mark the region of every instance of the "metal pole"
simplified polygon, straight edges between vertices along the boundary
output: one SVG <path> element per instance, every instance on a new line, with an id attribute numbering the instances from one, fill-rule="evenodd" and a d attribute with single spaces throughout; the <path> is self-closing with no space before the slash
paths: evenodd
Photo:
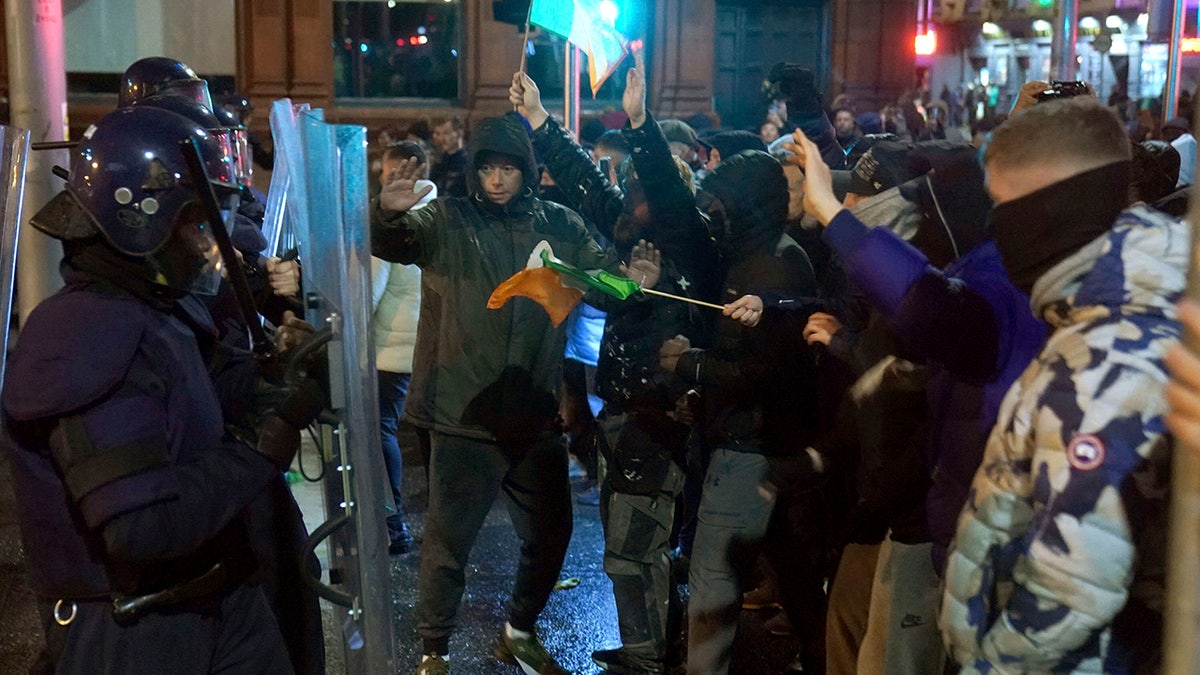
<path id="1" fill-rule="evenodd" d="M 1177 441 L 1172 459 L 1172 489 L 1168 554 L 1168 567 L 1163 655 L 1164 673 L 1170 675 L 1189 675 L 1200 671 L 1200 587 L 1200 506 L 1200 449 Z M 1200 195 L 1194 185 L 1191 190 L 1188 222 L 1192 223 L 1192 256 L 1185 296 L 1193 300 L 1200 300 L 1200 225 Z M 1200 336 L 1185 330 L 1183 340 L 1193 350 L 1200 353 Z"/>
<path id="2" fill-rule="evenodd" d="M 569 131 L 572 117 L 572 110 L 573 98 L 570 93 L 572 88 L 573 78 L 573 54 L 572 45 L 568 42 L 564 40 L 563 44 L 564 48 L 563 112 L 563 123 Z"/>
<path id="3" fill-rule="evenodd" d="M 579 130 L 580 81 L 579 72 L 579 66 L 581 62 L 581 53 L 579 49 L 569 42 L 564 42 L 564 110 L 563 123 L 567 130 L 577 134 Z"/>
<path id="4" fill-rule="evenodd" d="M 582 57 L 580 47 L 572 45 L 573 59 L 573 83 L 570 92 L 572 99 L 572 116 L 569 122 L 571 130 L 578 136 L 580 129 L 581 85 L 581 78 L 579 72 L 579 67 L 582 63 Z"/>
<path id="5" fill-rule="evenodd" d="M 1055 12 L 1055 18 L 1051 48 L 1052 78 L 1065 81 L 1070 81 L 1076 78 L 1077 68 L 1076 53 L 1078 13 L 1079 0 L 1060 0 L 1056 3 Z"/>
<path id="6" fill-rule="evenodd" d="M 1182 57 L 1181 48 L 1185 24 L 1186 1 L 1182 0 L 1173 1 L 1171 32 L 1168 53 L 1167 73 L 1163 104 L 1164 108 L 1164 120 L 1178 115 L 1178 99 L 1180 94 Z"/>
<path id="7" fill-rule="evenodd" d="M 61 0 L 28 0 L 20 2 L 4 2 L 10 89 L 11 121 L 12 125 L 31 130 L 31 142 L 64 141 L 68 134 L 63 20 Z M 26 225 L 29 218 L 62 189 L 63 183 L 50 172 L 55 164 L 67 166 L 69 154 L 64 150 L 31 152 L 26 171 L 25 206 L 20 236 L 17 277 L 19 314 L 21 324 L 38 303 L 55 292 L 62 283 L 57 273 L 62 249 L 57 242 Z"/>

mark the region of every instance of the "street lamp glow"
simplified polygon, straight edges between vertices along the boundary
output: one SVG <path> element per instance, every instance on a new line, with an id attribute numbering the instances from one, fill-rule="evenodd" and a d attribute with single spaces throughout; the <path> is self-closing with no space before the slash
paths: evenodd
<path id="1" fill-rule="evenodd" d="M 599 4 L 599 10 L 601 19 L 610 25 L 614 25 L 619 14 L 619 10 L 616 4 L 613 0 L 602 0 Z"/>
<path id="2" fill-rule="evenodd" d="M 1086 30 L 1098 30 L 1100 27 L 1100 23 L 1098 19 L 1090 16 L 1086 16 L 1079 20 L 1079 28 Z"/>
<path id="3" fill-rule="evenodd" d="M 1138 15 L 1137 20 L 1137 24 L 1144 30 L 1148 25 L 1149 20 L 1149 16 L 1146 12 Z"/>
<path id="4" fill-rule="evenodd" d="M 1001 28 L 996 23 L 990 22 L 983 22 L 982 31 L 984 35 L 993 37 L 998 36 L 1002 33 Z"/>
<path id="5" fill-rule="evenodd" d="M 1116 15 L 1108 15 L 1105 20 L 1105 26 L 1111 29 L 1119 29 L 1123 26 L 1123 21 L 1120 16 Z"/>
<path id="6" fill-rule="evenodd" d="M 1033 21 L 1032 26 L 1033 30 L 1040 33 L 1050 32 L 1052 28 L 1051 24 L 1047 21 L 1040 19 Z"/>

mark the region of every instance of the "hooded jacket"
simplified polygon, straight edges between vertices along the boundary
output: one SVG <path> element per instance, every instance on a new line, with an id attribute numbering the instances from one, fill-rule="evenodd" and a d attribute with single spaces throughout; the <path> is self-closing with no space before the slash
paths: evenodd
<path id="1" fill-rule="evenodd" d="M 550 432 L 557 413 L 557 393 L 560 383 L 566 331 L 553 325 L 543 308 L 527 298 L 516 297 L 497 310 L 487 309 L 487 300 L 497 285 L 525 267 L 532 249 L 544 239 L 560 259 L 584 270 L 611 266 L 611 261 L 588 234 L 580 217 L 570 209 L 534 198 L 538 175 L 526 127 L 514 116 L 485 119 L 474 132 L 469 147 L 468 198 L 440 198 L 422 209 L 405 212 L 385 212 L 376 201 L 372 209 L 372 254 L 387 261 L 419 265 L 423 274 L 423 299 L 408 416 L 419 425 L 446 433 L 505 443 L 522 443 Z M 504 205 L 493 203 L 484 193 L 476 172 L 481 152 L 506 154 L 522 170 L 524 185 L 520 193 Z M 430 321 L 425 321 L 425 308 L 432 304 Z"/>
<path id="2" fill-rule="evenodd" d="M 927 466 L 933 481 L 926 500 L 926 512 L 937 568 L 944 567 L 944 554 L 1005 392 L 1044 344 L 1047 328 L 1031 314 L 1027 296 L 1010 283 L 994 243 L 986 238 L 985 209 L 972 204 L 985 199 L 982 174 L 975 163 L 977 174 L 967 181 L 961 174 L 937 170 L 922 180 L 933 213 L 927 213 L 928 231 L 943 228 L 946 236 L 931 252 L 946 250 L 958 258 L 939 271 L 924 254 L 884 227 L 869 228 L 848 211 L 841 211 L 828 225 L 823 236 L 842 258 L 847 274 L 891 327 L 903 350 L 897 356 L 929 365 Z M 956 204 L 952 211 L 938 206 L 949 204 L 948 197 Z"/>
<path id="3" fill-rule="evenodd" d="M 970 672 L 1152 672 L 1156 666 L 1162 625 L 1171 444 L 1164 425 L 1165 354 L 1181 333 L 1173 304 L 1184 288 L 1190 245 L 1188 225 L 1143 207 L 1134 207 L 1120 215 L 1111 231 L 1046 272 L 1033 287 L 1032 308 L 1055 329 L 1044 348 L 1006 395 L 961 516 L 947 570 L 940 622 L 951 654 Z"/>
<path id="4" fill-rule="evenodd" d="M 656 121 L 650 115 L 639 129 L 625 128 L 622 132 L 631 145 L 631 161 L 648 216 L 643 224 L 631 215 L 638 200 L 625 196 L 605 178 L 564 129 L 551 117 L 533 133 L 534 146 L 567 198 L 624 255 L 637 239 L 644 238 L 658 246 L 663 255 L 663 272 L 655 289 L 711 302 L 716 295 L 717 253 L 690 191 L 677 170 L 666 139 Z M 607 303 L 602 308 L 610 311 L 601 341 L 596 382 L 597 392 L 614 414 L 632 408 L 672 410 L 681 392 L 674 391 L 659 368 L 658 350 L 664 341 L 682 333 L 697 344 L 704 344 L 706 318 L 696 306 L 664 298 L 649 298 L 642 302 Z M 636 222 L 633 232 L 616 231 Z"/>
<path id="5" fill-rule="evenodd" d="M 773 455 L 796 453 L 811 443 L 817 431 L 818 417 L 814 359 L 811 350 L 797 339 L 804 317 L 782 313 L 765 315 L 758 326 L 751 328 L 733 320 L 718 320 L 708 341 L 712 348 L 686 350 L 677 363 L 675 374 L 690 384 L 703 386 L 703 418 L 701 422 L 708 446 Z M 726 214 L 726 231 L 721 235 L 724 272 L 719 302 L 729 303 L 747 294 L 769 294 L 785 297 L 816 297 L 815 271 L 799 244 L 782 232 L 787 216 L 788 187 L 779 162 L 764 152 L 746 151 L 722 162 L 704 182 L 704 190 L 723 202 Z"/>

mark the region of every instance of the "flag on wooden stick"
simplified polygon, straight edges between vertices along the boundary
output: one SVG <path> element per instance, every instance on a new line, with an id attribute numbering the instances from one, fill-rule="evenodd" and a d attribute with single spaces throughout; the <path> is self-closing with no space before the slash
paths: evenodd
<path id="1" fill-rule="evenodd" d="M 601 17 L 599 0 L 532 0 L 530 22 L 564 38 L 587 53 L 591 89 L 595 97 L 604 82 L 614 71 L 627 53 L 627 41 Z"/>

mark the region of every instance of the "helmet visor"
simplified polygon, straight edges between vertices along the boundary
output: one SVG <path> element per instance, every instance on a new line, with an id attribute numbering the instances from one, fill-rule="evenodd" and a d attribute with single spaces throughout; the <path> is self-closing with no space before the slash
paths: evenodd
<path id="1" fill-rule="evenodd" d="M 176 80 L 165 84 L 156 91 L 150 92 L 147 96 L 167 94 L 174 96 L 178 96 L 198 102 L 211 112 L 213 108 L 213 103 L 207 81 L 202 79 L 193 80 Z"/>
<path id="2" fill-rule="evenodd" d="M 202 295 L 215 295 L 220 285 L 223 263 L 216 240 L 210 228 L 202 206 L 196 202 L 190 202 L 180 212 L 171 235 L 165 244 L 145 258 L 155 273 L 154 282 L 164 286 Z"/>
<path id="3" fill-rule="evenodd" d="M 216 186 L 237 189 L 243 185 L 241 175 L 237 134 L 238 130 L 222 127 L 213 129 L 205 129 L 206 133 L 214 139 L 219 147 L 220 157 L 215 157 L 206 152 L 204 157 L 206 170 L 209 180 Z"/>

